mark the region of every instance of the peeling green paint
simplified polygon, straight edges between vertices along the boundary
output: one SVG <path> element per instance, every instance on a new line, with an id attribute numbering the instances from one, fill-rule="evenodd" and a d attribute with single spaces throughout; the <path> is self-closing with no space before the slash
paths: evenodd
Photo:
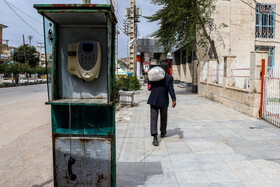
<path id="1" fill-rule="evenodd" d="M 34 8 L 36 8 L 41 15 L 43 15 L 47 13 L 54 13 L 65 12 L 63 13 L 76 12 L 93 13 L 100 12 L 104 12 L 109 14 L 114 24 L 118 23 L 117 22 L 117 20 L 113 7 L 109 4 L 36 4 L 35 3 Z"/>
<path id="2" fill-rule="evenodd" d="M 107 103 L 93 103 L 89 102 L 85 103 L 71 103 L 72 117 L 72 127 L 71 132 L 73 135 L 96 136 L 104 136 L 112 138 L 112 159 L 111 178 L 112 186 L 116 187 L 116 151 L 115 142 L 116 144 L 115 135 L 115 85 L 115 40 L 116 29 L 115 25 L 117 22 L 113 7 L 109 4 L 89 4 L 91 5 L 83 4 L 38 4 L 33 6 L 38 10 L 38 12 L 46 18 L 48 18 L 48 13 L 64 13 L 86 13 L 93 14 L 103 12 L 108 19 L 112 20 L 112 33 L 110 34 L 112 38 L 112 46 L 109 48 L 112 52 L 112 57 L 110 61 L 112 65 L 110 69 L 111 73 L 111 84 L 108 89 L 111 89 L 111 100 Z M 46 102 L 51 105 L 52 127 L 53 143 L 56 136 L 69 135 L 70 131 L 68 127 L 68 123 L 69 115 L 68 117 L 69 103 L 58 102 Z M 59 88 L 58 90 L 59 84 L 54 80 L 58 80 L 57 69 L 57 63 L 59 62 L 57 59 L 57 34 L 55 29 L 54 31 L 54 46 L 53 51 L 54 55 L 53 62 L 53 71 L 55 75 L 53 77 L 54 81 L 52 83 L 54 87 L 52 95 L 58 96 Z M 54 170 L 54 186 L 56 186 L 56 174 Z M 52 20 L 55 24 L 55 28 L 59 27 L 59 23 L 55 23 L 56 20 Z"/>

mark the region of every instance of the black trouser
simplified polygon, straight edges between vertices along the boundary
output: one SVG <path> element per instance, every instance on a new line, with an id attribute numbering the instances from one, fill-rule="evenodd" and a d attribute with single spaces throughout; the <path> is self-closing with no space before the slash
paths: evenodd
<path id="1" fill-rule="evenodd" d="M 160 130 L 163 134 L 164 133 L 166 132 L 167 122 L 167 114 L 168 106 L 166 107 L 159 107 L 151 105 L 151 122 L 150 127 L 151 135 L 158 135 L 157 124 L 158 118 L 158 114 L 160 110 Z"/>

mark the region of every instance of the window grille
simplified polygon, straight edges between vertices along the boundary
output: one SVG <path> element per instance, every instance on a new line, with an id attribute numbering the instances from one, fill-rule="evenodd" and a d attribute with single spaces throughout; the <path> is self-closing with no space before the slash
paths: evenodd
<path id="1" fill-rule="evenodd" d="M 255 31 L 256 38 L 274 38 L 274 19 L 276 7 L 276 5 L 270 4 L 263 4 L 257 3 L 256 8 L 256 33 Z"/>
<path id="2" fill-rule="evenodd" d="M 274 60 L 275 48 L 274 46 L 255 46 L 255 51 L 265 51 L 269 52 L 268 59 L 268 68 L 273 68 L 274 64 Z"/>

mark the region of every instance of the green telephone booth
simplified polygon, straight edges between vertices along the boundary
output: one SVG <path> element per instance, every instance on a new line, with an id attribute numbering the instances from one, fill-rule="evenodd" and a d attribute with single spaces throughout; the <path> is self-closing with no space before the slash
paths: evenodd
<path id="1" fill-rule="evenodd" d="M 53 154 L 54 182 L 55 186 L 115 186 L 116 174 L 115 131 L 115 58 L 115 26 L 117 21 L 112 5 L 76 4 L 39 4 L 34 6 L 43 17 L 44 23 L 45 49 L 45 54 L 48 77 L 48 103 L 51 107 Z"/>

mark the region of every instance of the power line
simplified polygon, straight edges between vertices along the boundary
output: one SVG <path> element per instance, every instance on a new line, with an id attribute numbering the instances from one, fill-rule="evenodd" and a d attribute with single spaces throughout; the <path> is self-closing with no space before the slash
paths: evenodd
<path id="1" fill-rule="evenodd" d="M 249 4 L 248 2 L 245 2 L 244 0 L 239 0 L 250 7 L 252 9 L 256 10 L 256 8 L 251 5 L 251 4 Z M 280 21 L 279 21 L 274 18 L 274 21 L 280 23 Z M 274 11 L 275 14 L 277 15 L 280 16 L 280 14 L 277 13 Z M 255 3 L 260 3 L 255 0 L 254 0 Z M 260 4 L 261 4 L 261 3 Z"/>
<path id="2" fill-rule="evenodd" d="M 126 35 L 123 29 L 119 26 L 118 27 L 122 33 Z"/>
<path id="3" fill-rule="evenodd" d="M 117 15 L 119 14 L 116 15 L 118 22 L 122 23 L 121 22 L 121 18 Z"/>
<path id="4" fill-rule="evenodd" d="M 12 3 L 8 2 L 8 3 L 16 9 L 24 14 L 34 20 L 42 24 L 44 24 L 42 22 L 29 15 L 18 8 L 14 5 Z"/>
<path id="5" fill-rule="evenodd" d="M 27 22 L 14 10 L 6 0 L 3 1 L 7 4 L 7 5 L 20 19 L 28 26 L 35 32 L 40 35 L 43 36 L 41 33 L 36 30 Z"/>
<path id="6" fill-rule="evenodd" d="M 255 0 L 253 0 L 255 3 L 261 4 L 263 4 Z M 278 14 L 275 10 L 274 13 L 278 16 L 280 16 L 280 14 Z M 243 3 L 249 4 L 247 3 L 242 0 L 240 0 L 244 2 Z"/>

